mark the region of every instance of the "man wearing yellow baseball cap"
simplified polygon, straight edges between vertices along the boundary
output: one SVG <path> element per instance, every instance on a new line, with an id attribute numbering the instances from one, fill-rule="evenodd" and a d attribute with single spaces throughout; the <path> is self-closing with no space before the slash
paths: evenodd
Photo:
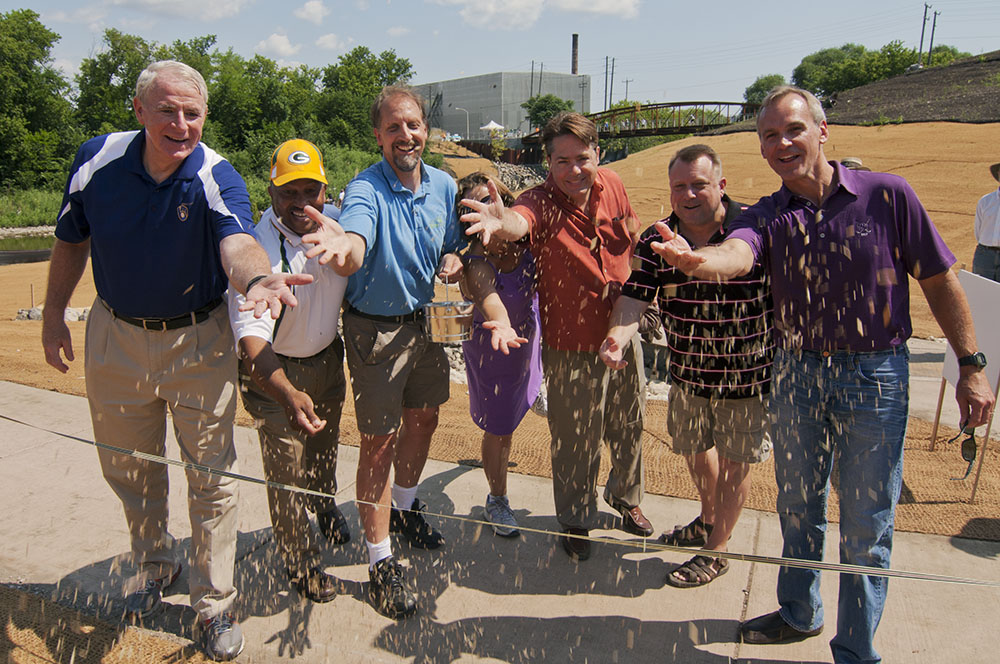
<path id="1" fill-rule="evenodd" d="M 336 581 L 322 569 L 319 541 L 311 526 L 307 511 L 315 511 L 320 531 L 331 543 L 342 544 L 350 540 L 349 526 L 334 500 L 340 417 L 346 391 L 343 342 L 338 333 L 338 322 L 347 280 L 305 254 L 313 245 L 303 242 L 302 236 L 317 230 L 319 224 L 306 215 L 305 206 L 311 206 L 331 219 L 339 219 L 339 208 L 325 204 L 327 180 L 320 150 L 307 140 L 293 139 L 280 144 L 271 157 L 269 194 L 272 202 L 255 228 L 255 235 L 269 256 L 273 273 L 311 274 L 315 282 L 295 293 L 300 305 L 286 310 L 277 320 L 238 310 L 244 297 L 230 288 L 230 318 L 241 358 L 240 382 L 244 406 L 257 422 L 266 479 L 270 481 L 301 487 L 328 495 L 324 498 L 268 487 L 268 500 L 275 541 L 291 580 L 302 595 L 321 603 L 335 598 Z"/>

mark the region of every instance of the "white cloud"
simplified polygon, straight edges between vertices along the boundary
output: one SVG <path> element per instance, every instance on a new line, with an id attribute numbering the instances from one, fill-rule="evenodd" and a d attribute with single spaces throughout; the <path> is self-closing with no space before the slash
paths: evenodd
<path id="1" fill-rule="evenodd" d="M 41 15 L 41 19 L 44 23 L 53 22 L 62 22 L 77 25 L 86 25 L 91 32 L 102 33 L 105 26 L 104 20 L 107 16 L 109 12 L 104 7 L 94 6 L 84 6 L 70 12 L 60 11 L 47 12 Z"/>
<path id="2" fill-rule="evenodd" d="M 357 9 L 360 11 L 366 11 L 369 7 L 369 0 L 357 0 L 355 4 Z"/>
<path id="3" fill-rule="evenodd" d="M 310 0 L 292 13 L 297 17 L 312 23 L 321 24 L 324 18 L 332 12 L 321 0 Z"/>
<path id="4" fill-rule="evenodd" d="M 64 58 L 55 58 L 51 64 L 58 70 L 61 71 L 68 81 L 72 81 L 75 76 L 79 73 L 79 62 Z"/>
<path id="5" fill-rule="evenodd" d="M 582 12 L 620 16 L 624 18 L 635 18 L 638 14 L 640 0 L 548 0 L 554 9 L 570 12 Z"/>
<path id="6" fill-rule="evenodd" d="M 295 54 L 301 49 L 301 45 L 293 45 L 285 34 L 274 33 L 260 42 L 255 47 L 255 51 L 265 55 L 271 55 L 283 58 L 287 58 Z"/>
<path id="7" fill-rule="evenodd" d="M 314 42 L 317 47 L 329 50 L 339 50 L 345 48 L 351 41 L 342 39 L 332 32 L 321 36 Z"/>
<path id="8" fill-rule="evenodd" d="M 502 5 L 495 0 L 432 0 L 438 4 L 449 6 L 460 6 L 459 14 L 466 23 L 475 27 L 498 29 L 510 29 L 531 27 L 538 19 L 545 4 L 544 0 L 506 0 Z"/>
<path id="9" fill-rule="evenodd" d="M 411 29 L 407 27 L 403 26 L 395 26 L 387 29 L 386 31 L 389 36 L 393 37 L 397 37 L 405 35 L 410 33 Z"/>
<path id="10" fill-rule="evenodd" d="M 213 0 L 209 2 L 202 0 L 109 0 L 112 5 L 127 7 L 173 17 L 192 18 L 208 21 L 235 16 L 250 4 L 251 0 Z"/>

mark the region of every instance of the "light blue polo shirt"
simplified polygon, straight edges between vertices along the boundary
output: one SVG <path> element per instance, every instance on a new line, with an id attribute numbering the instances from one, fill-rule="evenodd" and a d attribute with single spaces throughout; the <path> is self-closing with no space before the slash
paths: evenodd
<path id="1" fill-rule="evenodd" d="M 457 187 L 452 177 L 443 171 L 421 162 L 421 184 L 416 194 L 403 186 L 385 158 L 357 175 L 347 187 L 339 222 L 345 231 L 358 234 L 366 241 L 366 251 L 361 268 L 349 278 L 345 299 L 354 307 L 366 313 L 387 316 L 409 314 L 433 300 L 433 286 L 441 256 L 456 251 L 466 244 L 454 209 Z"/>
<path id="2" fill-rule="evenodd" d="M 90 238 L 92 265 L 97 292 L 113 309 L 127 316 L 159 318 L 178 316 L 200 308 L 223 295 L 228 285 L 219 252 L 220 241 L 231 234 L 252 232 L 253 225 L 246 185 L 227 160 L 200 143 L 171 176 L 157 184 L 147 173 L 141 161 L 145 131 L 110 133 L 87 141 L 79 149 L 70 172 L 55 233 L 60 240 L 76 244 Z"/>

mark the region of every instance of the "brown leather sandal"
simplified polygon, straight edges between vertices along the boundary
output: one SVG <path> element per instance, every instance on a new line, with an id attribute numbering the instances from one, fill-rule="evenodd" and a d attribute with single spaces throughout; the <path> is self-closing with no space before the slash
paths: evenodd
<path id="1" fill-rule="evenodd" d="M 707 584 L 726 573 L 729 568 L 728 560 L 721 558 L 714 558 L 701 555 L 697 555 L 669 573 L 666 578 L 666 583 L 674 587 L 683 588 L 699 587 Z"/>
<path id="2" fill-rule="evenodd" d="M 685 547 L 704 547 L 713 529 L 712 525 L 703 523 L 701 514 L 690 523 L 685 526 L 676 525 L 674 530 L 670 532 L 664 532 L 658 539 L 659 542 L 667 545 Z"/>

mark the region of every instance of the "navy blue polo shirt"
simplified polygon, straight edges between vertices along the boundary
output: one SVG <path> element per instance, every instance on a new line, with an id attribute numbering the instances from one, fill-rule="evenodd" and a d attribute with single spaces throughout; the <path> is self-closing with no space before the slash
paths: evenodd
<path id="1" fill-rule="evenodd" d="M 172 317 L 199 309 L 224 293 L 229 283 L 220 259 L 219 244 L 223 238 L 236 233 L 251 233 L 253 224 L 245 182 L 227 161 L 201 142 L 170 177 L 158 185 L 147 173 L 142 162 L 145 131 L 110 133 L 87 141 L 79 149 L 70 172 L 55 233 L 60 240 L 76 244 L 90 238 L 92 264 L 97 292 L 116 312 L 135 317 Z"/>

